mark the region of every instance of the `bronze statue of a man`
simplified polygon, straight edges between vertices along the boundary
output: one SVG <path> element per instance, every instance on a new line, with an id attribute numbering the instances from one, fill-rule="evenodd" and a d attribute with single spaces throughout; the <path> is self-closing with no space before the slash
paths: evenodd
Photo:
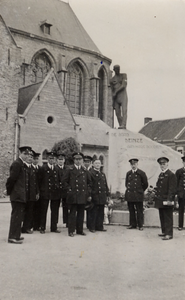
<path id="1" fill-rule="evenodd" d="M 114 77 L 111 78 L 110 83 L 111 88 L 112 92 L 113 105 L 113 109 L 115 109 L 116 114 L 119 125 L 119 129 L 126 129 L 127 115 L 127 107 L 128 101 L 126 89 L 127 83 L 127 74 L 123 73 L 120 73 L 120 67 L 119 65 L 115 65 L 113 69 L 115 73 Z"/>

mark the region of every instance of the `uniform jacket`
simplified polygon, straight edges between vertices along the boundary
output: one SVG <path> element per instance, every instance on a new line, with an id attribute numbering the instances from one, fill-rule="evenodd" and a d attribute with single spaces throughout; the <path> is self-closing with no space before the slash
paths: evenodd
<path id="1" fill-rule="evenodd" d="M 99 205 L 103 205 L 106 204 L 107 198 L 110 194 L 105 174 L 102 172 L 100 172 L 92 168 L 91 167 L 90 173 L 92 181 L 92 202 Z"/>
<path id="2" fill-rule="evenodd" d="M 67 204 L 85 204 L 87 200 L 87 197 L 91 195 L 91 189 L 92 183 L 90 174 L 82 165 L 80 170 L 78 170 L 74 165 L 67 170 L 62 179 L 62 186 L 67 187 Z"/>
<path id="3" fill-rule="evenodd" d="M 176 171 L 177 185 L 177 194 L 179 198 L 184 198 L 185 200 L 185 168 L 181 168 Z"/>
<path id="4" fill-rule="evenodd" d="M 39 174 L 40 180 L 39 179 L 40 198 L 44 199 L 55 200 L 61 199 L 60 198 L 60 185 L 61 179 L 60 174 L 56 166 L 52 166 L 55 168 L 52 170 L 50 169 L 48 165 L 48 164 L 44 165 L 43 165 L 40 170 L 40 176 Z"/>
<path id="5" fill-rule="evenodd" d="M 125 186 L 126 184 L 125 200 L 129 202 L 142 202 L 144 199 L 144 192 L 147 188 L 148 186 L 148 182 L 146 174 L 142 170 L 138 169 L 133 174 L 132 170 L 128 171 L 126 175 Z"/>
<path id="6" fill-rule="evenodd" d="M 37 201 L 36 196 L 39 192 L 39 174 L 40 166 L 37 167 L 39 168 L 34 168 L 32 165 L 29 171 L 29 178 L 30 182 L 29 191 L 29 196 L 28 201 Z"/>
<path id="7" fill-rule="evenodd" d="M 176 192 L 177 182 L 175 174 L 169 170 L 165 171 L 167 172 L 161 173 L 159 174 L 158 180 L 156 184 L 155 201 L 155 207 L 158 208 L 164 208 L 167 206 L 163 204 L 163 201 L 174 201 L 174 199 Z"/>
<path id="8" fill-rule="evenodd" d="M 6 183 L 7 194 L 10 195 L 10 201 L 21 202 L 27 203 L 26 202 L 29 189 L 29 179 L 28 168 L 20 158 L 19 158 L 13 162 L 10 168 L 10 175 Z"/>
<path id="9" fill-rule="evenodd" d="M 67 197 L 67 193 L 68 189 L 66 186 L 62 186 L 62 184 L 60 181 L 60 198 L 66 199 L 65 198 Z M 63 179 L 65 173 L 66 173 L 67 168 L 65 164 L 63 168 L 62 168 L 58 165 L 56 165 L 56 167 L 58 170 L 60 174 L 60 175 L 62 181 L 62 177 Z"/>

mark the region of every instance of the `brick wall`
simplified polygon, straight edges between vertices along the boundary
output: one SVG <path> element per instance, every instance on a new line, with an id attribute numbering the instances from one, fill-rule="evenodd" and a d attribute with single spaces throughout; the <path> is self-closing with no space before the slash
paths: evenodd
<path id="1" fill-rule="evenodd" d="M 14 156 L 15 125 L 15 120 L 17 116 L 16 112 L 18 95 L 19 80 L 20 68 L 20 49 L 17 47 L 1 17 L 0 18 L 0 30 L 1 34 L 0 43 L 0 99 L 1 103 L 0 116 L 0 197 L 5 189 L 5 185 L 7 178 L 9 174 L 9 167 L 13 160 Z"/>
<path id="2" fill-rule="evenodd" d="M 109 85 L 110 64 L 110 60 L 102 55 L 81 50 L 74 47 L 69 47 L 37 39 L 18 34 L 11 34 L 9 30 L 0 16 L 0 30 L 1 34 L 0 45 L 0 97 L 1 101 L 0 120 L 1 135 L 0 144 L 0 197 L 5 188 L 5 183 L 9 174 L 9 167 L 15 157 L 15 126 L 15 122 L 17 119 L 17 108 L 18 92 L 19 88 L 33 83 L 32 60 L 35 54 L 43 49 L 48 55 L 56 72 L 61 71 L 62 68 L 68 68 L 73 61 L 77 61 L 83 71 L 84 78 L 83 95 L 83 102 L 82 113 L 88 116 L 97 116 L 97 104 L 95 80 L 91 78 L 97 77 L 99 70 L 103 64 L 107 80 L 104 86 L 106 97 L 104 104 L 104 110 L 106 114 L 104 121 L 110 126 L 112 126 L 112 103 Z M 76 133 L 74 129 L 74 124 L 66 106 L 64 100 L 57 84 L 56 80 L 49 80 L 46 86 L 40 95 L 40 101 L 35 102 L 26 119 L 20 121 L 20 140 L 18 140 L 18 145 L 29 144 L 37 151 L 41 152 L 47 148 L 51 148 L 55 142 L 67 137 L 75 137 Z M 48 124 L 47 119 L 50 115 L 54 115 L 54 123 Z M 42 99 L 45 99 L 44 106 Z"/>
<path id="3" fill-rule="evenodd" d="M 39 96 L 35 101 L 28 112 L 26 116 L 25 120 L 20 121 L 20 145 L 29 145 L 37 152 L 42 153 L 46 149 L 50 150 L 54 145 L 57 142 L 65 138 L 71 137 L 75 138 L 76 134 L 74 127 L 74 123 L 71 115 L 66 104 L 64 104 L 64 98 L 60 90 L 57 81 L 52 73 L 51 76 L 43 88 Z M 53 118 L 53 122 L 48 124 L 48 117 Z"/>

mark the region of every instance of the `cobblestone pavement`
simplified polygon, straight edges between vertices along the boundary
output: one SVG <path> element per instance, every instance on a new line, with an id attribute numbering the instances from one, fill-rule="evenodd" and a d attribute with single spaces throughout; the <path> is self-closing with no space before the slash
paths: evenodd
<path id="1" fill-rule="evenodd" d="M 62 219 L 60 214 L 60 219 L 59 226 L 62 232 L 59 234 L 49 232 L 49 220 L 46 234 L 41 235 L 39 232 L 34 232 L 32 235 L 24 234 L 25 240 L 22 245 L 7 244 L 7 239 L 11 208 L 9 203 L 0 203 L 0 300 L 74 300 L 78 299 L 83 300 L 167 300 L 185 300 L 185 231 L 180 232 L 174 228 L 174 240 L 162 241 L 158 236 L 159 228 L 145 228 L 144 231 L 134 230 L 127 230 L 124 226 L 106 225 L 107 232 L 98 232 L 94 234 L 85 229 L 87 236 L 76 236 L 72 238 L 67 236 L 67 230 L 62 224 Z"/>

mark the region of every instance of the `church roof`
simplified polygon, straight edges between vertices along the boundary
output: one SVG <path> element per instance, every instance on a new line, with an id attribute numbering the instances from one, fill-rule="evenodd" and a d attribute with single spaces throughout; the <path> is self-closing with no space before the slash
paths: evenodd
<path id="1" fill-rule="evenodd" d="M 34 84 L 24 87 L 20 88 L 19 91 L 18 102 L 17 113 L 21 115 L 23 115 L 26 109 L 35 95 L 42 83 L 43 82 L 39 82 L 39 83 Z"/>
<path id="2" fill-rule="evenodd" d="M 76 124 L 79 124 L 78 141 L 79 143 L 94 146 L 94 145 L 98 146 L 107 147 L 109 146 L 109 137 L 108 133 L 111 128 L 108 125 L 98 118 L 85 116 L 77 115 L 73 115 L 75 120 Z"/>
<path id="3" fill-rule="evenodd" d="M 55 72 L 53 68 L 51 68 L 47 75 L 42 82 L 35 83 L 25 87 L 20 88 L 19 91 L 18 101 L 17 112 L 19 115 L 20 116 L 25 117 L 35 101 L 37 100 L 40 95 L 40 93 L 43 89 L 47 83 L 50 78 L 54 75 L 61 93 L 63 94 Z M 67 106 L 72 119 L 75 125 L 75 120 L 70 110 L 69 106 L 67 102 L 65 102 Z"/>
<path id="4" fill-rule="evenodd" d="M 74 46 L 89 50 L 94 51 L 100 54 L 101 53 L 81 24 L 74 13 L 69 4 L 64 2 L 60 0 L 0 0 L 0 12 L 4 19 L 8 27 L 14 29 L 34 35 L 66 44 L 72 46 Z M 50 35 L 43 32 L 42 27 L 43 24 L 53 25 L 51 27 Z"/>
<path id="5" fill-rule="evenodd" d="M 146 124 L 145 125 L 139 132 L 140 133 L 153 140 L 172 140 L 177 139 L 181 140 L 185 138 L 185 117 L 180 118 L 163 120 L 151 121 Z"/>

